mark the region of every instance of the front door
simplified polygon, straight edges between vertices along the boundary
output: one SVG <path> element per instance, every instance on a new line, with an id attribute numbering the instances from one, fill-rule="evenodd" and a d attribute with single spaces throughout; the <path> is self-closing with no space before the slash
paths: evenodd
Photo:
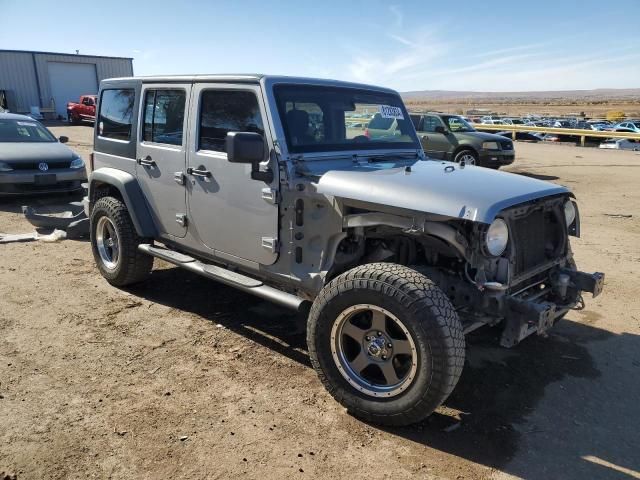
<path id="1" fill-rule="evenodd" d="M 218 256 L 241 259 L 265 265 L 273 264 L 277 260 L 278 208 L 274 191 L 278 184 L 277 174 L 272 186 L 251 178 L 251 165 L 227 162 L 226 145 L 227 132 L 257 132 L 265 137 L 270 152 L 271 144 L 264 106 L 259 87 L 250 85 L 201 84 L 194 86 L 192 101 L 196 107 L 191 109 L 191 121 L 196 138 L 191 139 L 187 162 L 189 215 L 193 233 Z M 277 172 L 276 165 L 271 165 L 272 170 Z"/>
<path id="2" fill-rule="evenodd" d="M 143 84 L 140 117 L 139 137 L 136 172 L 139 183 L 149 204 L 153 216 L 162 236 L 184 237 L 186 233 L 186 196 L 183 173 L 185 169 L 187 125 L 185 114 L 188 110 L 191 86 L 187 84 Z"/>
<path id="3" fill-rule="evenodd" d="M 437 126 L 445 127 L 444 124 L 438 116 L 432 115 L 425 115 L 423 120 L 422 131 L 418 132 L 424 151 L 429 157 L 439 159 L 446 159 L 449 151 L 453 149 L 448 134 L 437 132 L 435 130 Z"/>

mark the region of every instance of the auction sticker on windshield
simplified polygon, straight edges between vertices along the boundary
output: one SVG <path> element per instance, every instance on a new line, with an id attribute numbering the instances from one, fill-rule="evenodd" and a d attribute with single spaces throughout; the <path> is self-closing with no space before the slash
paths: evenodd
<path id="1" fill-rule="evenodd" d="M 402 109 L 398 107 L 385 105 L 380 105 L 379 110 L 382 118 L 390 118 L 400 120 L 404 120 Z"/>

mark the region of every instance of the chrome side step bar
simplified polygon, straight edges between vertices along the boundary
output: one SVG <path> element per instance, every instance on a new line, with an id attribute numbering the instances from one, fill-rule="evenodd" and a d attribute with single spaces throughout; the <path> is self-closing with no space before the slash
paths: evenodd
<path id="1" fill-rule="evenodd" d="M 164 248 L 147 244 L 139 244 L 138 249 L 143 252 L 210 279 L 215 280 L 243 291 L 281 305 L 292 310 L 301 311 L 302 307 L 306 300 L 289 293 L 265 285 L 259 280 L 214 265 L 201 262 L 190 256 Z"/>

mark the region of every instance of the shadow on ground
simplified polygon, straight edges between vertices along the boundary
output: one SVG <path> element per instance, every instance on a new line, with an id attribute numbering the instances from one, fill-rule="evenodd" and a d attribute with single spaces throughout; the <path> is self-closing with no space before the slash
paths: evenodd
<path id="1" fill-rule="evenodd" d="M 22 206 L 31 206 L 37 209 L 43 213 L 59 213 L 67 210 L 69 202 L 77 202 L 82 200 L 84 194 L 81 190 L 77 192 L 44 194 L 34 195 L 28 195 L 10 196 L 4 197 L 0 196 L 0 211 L 11 213 L 22 213 Z"/>
<path id="2" fill-rule="evenodd" d="M 529 172 L 521 171 L 513 171 L 510 173 L 512 173 L 536 179 L 546 181 L 550 181 L 557 180 L 560 178 L 557 176 L 553 175 L 549 175 L 537 174 Z"/>
<path id="3" fill-rule="evenodd" d="M 468 337 L 467 362 L 458 386 L 442 408 L 422 423 L 404 428 L 384 428 L 387 433 L 525 478 L 540 478 L 540 468 L 522 471 L 518 466 L 510 467 L 510 462 L 518 451 L 522 436 L 544 433 L 536 430 L 523 431 L 526 425 L 525 418 L 534 412 L 548 384 L 576 379 L 600 380 L 601 374 L 592 357 L 591 346 L 607 340 L 622 348 L 640 352 L 640 337 L 633 335 L 617 335 L 589 325 L 565 320 L 555 327 L 547 338 L 533 336 L 514 349 L 508 350 L 497 347 L 497 332 L 488 328 Z M 130 291 L 154 302 L 197 314 L 305 366 L 310 366 L 306 348 L 304 318 L 231 288 L 210 281 L 206 281 L 177 268 L 154 271 L 149 281 L 134 288 Z M 619 472 L 587 462 L 578 455 L 567 455 L 562 466 L 542 468 L 552 478 L 585 478 L 568 473 L 574 471 L 591 478 L 621 478 Z M 571 419 L 567 416 L 558 427 L 571 430 L 574 422 L 589 422 L 589 418 L 581 419 L 580 405 L 576 404 Z M 632 461 L 627 458 L 612 459 L 611 451 L 606 451 L 610 462 L 639 470 L 638 460 Z M 621 432 L 619 438 L 614 431 L 612 441 L 633 442 Z M 458 423 L 457 414 L 461 420 L 459 428 L 448 429 Z M 594 450 L 586 449 L 585 454 L 594 454 Z"/>

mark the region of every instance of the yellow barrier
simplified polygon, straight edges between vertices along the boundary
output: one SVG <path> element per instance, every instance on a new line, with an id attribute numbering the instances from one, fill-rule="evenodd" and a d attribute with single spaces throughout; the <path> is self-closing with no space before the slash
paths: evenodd
<path id="1" fill-rule="evenodd" d="M 626 132 L 602 131 L 597 131 L 581 129 L 562 128 L 552 127 L 538 127 L 522 125 L 504 125 L 482 124 L 471 124 L 475 129 L 481 131 L 497 131 L 502 132 L 507 131 L 512 132 L 512 138 L 515 140 L 517 132 L 539 132 L 549 134 L 555 134 L 572 136 L 576 136 L 580 137 L 582 146 L 584 146 L 586 137 L 603 138 L 623 138 L 640 140 L 640 133 Z"/>

